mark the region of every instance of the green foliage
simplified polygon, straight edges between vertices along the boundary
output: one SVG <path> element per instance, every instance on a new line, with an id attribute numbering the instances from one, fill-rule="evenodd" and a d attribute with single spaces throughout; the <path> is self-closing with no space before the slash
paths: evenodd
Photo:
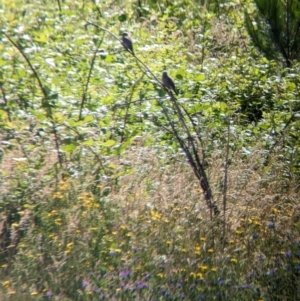
<path id="1" fill-rule="evenodd" d="M 0 163 L 0 276 L 2 296 L 10 300 L 152 300 L 293 300 L 299 295 L 299 206 L 298 195 L 300 162 L 299 145 L 299 65 L 295 64 L 286 72 L 273 62 L 258 56 L 248 38 L 239 1 L 144 1 L 104 3 L 60 1 L 48 5 L 45 1 L 5 1 L 1 4 L 0 83 Z M 180 144 L 170 125 L 174 124 L 179 136 L 186 145 L 200 137 L 196 150 L 201 155 L 217 205 L 221 208 L 226 184 L 228 209 L 226 215 L 211 219 L 197 182 L 187 163 Z M 168 94 L 138 60 L 125 51 L 116 38 L 125 30 L 131 33 L 137 57 L 160 79 L 162 70 L 168 70 L 180 92 L 177 102 L 172 102 Z M 224 162 L 228 145 L 228 184 L 224 180 Z M 226 228 L 225 235 L 221 232 L 224 220 Z M 284 26 L 282 17 L 278 16 L 280 25 Z M 100 27 L 88 25 L 87 20 Z M 257 23 L 265 30 L 265 23 Z"/>
<path id="2" fill-rule="evenodd" d="M 280 60 L 280 56 L 283 57 L 287 67 L 291 67 L 294 60 L 298 62 L 300 58 L 299 54 L 300 46 L 300 8 L 299 1 L 295 0 L 282 1 L 280 0 L 269 1 L 265 0 L 254 0 L 258 10 L 253 14 L 245 13 L 247 28 L 256 46 L 265 53 L 268 58 Z"/>

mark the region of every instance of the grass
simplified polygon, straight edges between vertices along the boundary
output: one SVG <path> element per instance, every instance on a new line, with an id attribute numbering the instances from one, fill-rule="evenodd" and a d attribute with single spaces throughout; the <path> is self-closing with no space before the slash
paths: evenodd
<path id="1" fill-rule="evenodd" d="M 263 158 L 259 151 L 245 159 L 237 154 L 229 168 L 228 203 L 226 230 L 226 240 L 222 239 L 222 217 L 211 220 L 197 184 L 189 168 L 177 154 L 171 161 L 165 152 L 140 145 L 127 151 L 124 157 L 110 163 L 119 166 L 118 175 L 127 169 L 123 176 L 119 177 L 112 173 L 109 177 L 100 177 L 86 160 L 82 170 L 92 170 L 81 175 L 65 177 L 57 183 L 49 181 L 48 185 L 34 183 L 35 176 L 28 179 L 23 169 L 29 170 L 28 162 L 18 161 L 11 167 L 4 157 L 3 166 L 10 168 L 14 178 L 8 175 L 4 186 L 7 192 L 13 189 L 17 177 L 19 182 L 26 182 L 26 189 L 22 193 L 24 202 L 14 216 L 15 221 L 9 225 L 9 233 L 17 232 L 15 246 L 11 246 L 11 255 L 8 251 L 2 257 L 1 278 L 4 295 L 10 300 L 18 300 L 19 296 L 33 300 L 45 299 L 54 300 L 156 300 L 160 298 L 164 300 L 280 300 L 296 300 L 300 266 L 299 219 L 297 196 L 292 187 L 277 180 L 282 169 L 279 163 L 268 171 L 256 166 Z M 216 192 L 221 180 L 222 158 L 216 155 L 211 160 L 209 173 Z M 44 185 L 42 191 L 34 191 L 30 186 Z M 42 204 L 36 194 L 44 196 Z M 44 170 L 45 178 L 52 170 Z M 221 194 L 215 196 L 217 200 L 221 198 Z"/>

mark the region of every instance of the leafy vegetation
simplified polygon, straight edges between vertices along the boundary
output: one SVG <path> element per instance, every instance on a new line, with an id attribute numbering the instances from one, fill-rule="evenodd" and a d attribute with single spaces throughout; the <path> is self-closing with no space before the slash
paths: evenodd
<path id="1" fill-rule="evenodd" d="M 181 0 L 175 1 L 95 2 L 59 1 L 50 4 L 40 0 L 23 2 L 3 0 L 1 5 L 0 106 L 1 164 L 0 193 L 0 300 L 270 300 L 297 300 L 300 284 L 300 217 L 298 192 L 300 159 L 299 152 L 299 64 L 297 56 L 289 57 L 289 68 L 282 67 L 279 57 L 264 57 L 255 47 L 248 34 L 252 18 L 244 11 L 252 12 L 256 6 L 250 1 L 203 1 Z M 160 81 L 163 70 L 167 70 L 180 92 L 176 98 Z M 132 33 L 135 56 L 124 50 L 119 39 L 124 31 Z M 270 24 L 261 18 L 258 28 L 269 28 Z M 290 14 L 298 20 L 297 9 Z M 270 48 L 279 46 L 268 41 Z"/>
<path id="2" fill-rule="evenodd" d="M 299 42 L 300 34 L 300 9 L 299 2 L 294 0 L 283 1 L 277 0 L 273 1 L 259 0 L 255 1 L 258 10 L 254 17 L 255 22 L 253 22 L 249 14 L 246 12 L 246 24 L 249 32 L 252 37 L 255 44 L 270 58 L 278 59 L 280 55 L 283 57 L 287 67 L 291 67 L 294 60 L 299 61 L 299 54 L 300 46 Z"/>

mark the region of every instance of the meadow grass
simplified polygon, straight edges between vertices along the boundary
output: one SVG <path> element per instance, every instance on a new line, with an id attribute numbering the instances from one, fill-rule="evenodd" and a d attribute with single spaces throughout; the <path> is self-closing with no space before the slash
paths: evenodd
<path id="1" fill-rule="evenodd" d="M 5 192 L 13 196 L 17 177 L 26 187 L 22 193 L 23 200 L 18 212 L 13 213 L 14 221 L 9 224 L 10 246 L 4 251 L 1 261 L 1 281 L 4 300 L 35 300 L 241 300 L 297 300 L 300 268 L 299 219 L 299 209 L 293 183 L 284 179 L 281 173 L 284 167 L 274 158 L 277 164 L 267 170 L 259 165 L 265 157 L 258 150 L 247 158 L 237 154 L 229 167 L 228 204 L 226 223 L 226 236 L 223 238 L 223 216 L 211 219 L 198 185 L 181 155 L 174 155 L 171 160 L 167 152 L 138 145 L 128 150 L 122 158 L 112 160 L 110 164 L 117 166 L 109 176 L 100 176 L 88 159 L 82 163 L 84 173 L 73 176 L 64 176 L 56 183 L 53 179 L 46 184 L 41 181 L 33 184 L 35 177 L 28 178 L 24 170 L 29 170 L 28 162 L 21 161 L 9 166 L 12 175 L 5 178 Z M 222 159 L 220 154 L 211 156 L 209 173 L 215 192 L 221 191 Z M 220 192 L 215 197 L 219 205 L 222 196 Z M 51 169 L 42 171 L 46 180 Z M 38 191 L 31 189 L 30 185 L 34 186 Z"/>

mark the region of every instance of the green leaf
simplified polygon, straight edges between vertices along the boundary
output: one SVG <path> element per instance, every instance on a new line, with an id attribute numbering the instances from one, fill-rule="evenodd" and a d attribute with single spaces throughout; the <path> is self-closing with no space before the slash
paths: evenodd
<path id="1" fill-rule="evenodd" d="M 114 61 L 115 59 L 113 55 L 108 55 L 105 57 L 105 61 L 109 63 L 115 62 Z"/>
<path id="2" fill-rule="evenodd" d="M 118 18 L 120 22 L 125 22 L 127 19 L 127 15 L 125 14 L 123 14 L 118 17 Z"/>
<path id="3" fill-rule="evenodd" d="M 63 145 L 61 146 L 61 150 L 66 151 L 64 152 L 68 153 L 72 152 L 76 149 L 77 145 L 73 143 L 69 143 L 71 144 Z"/>
<path id="4" fill-rule="evenodd" d="M 41 112 L 36 110 L 32 110 L 31 112 L 38 120 L 42 121 L 47 119 L 46 115 Z"/>
<path id="5" fill-rule="evenodd" d="M 115 145 L 116 143 L 116 141 L 112 140 L 108 140 L 105 142 L 100 142 L 100 145 L 106 147 L 110 147 Z"/>
<path id="6" fill-rule="evenodd" d="M 205 75 L 204 74 L 200 74 L 194 79 L 198 82 L 198 81 L 202 81 L 205 80 Z"/>
<path id="7" fill-rule="evenodd" d="M 92 146 L 96 143 L 95 142 L 93 139 L 89 139 L 85 141 L 84 140 L 83 145 Z"/>
<path id="8" fill-rule="evenodd" d="M 88 123 L 94 120 L 94 117 L 91 115 L 87 115 L 88 116 L 85 116 L 83 121 L 85 122 L 83 123 Z"/>
<path id="9" fill-rule="evenodd" d="M 54 115 L 54 117 L 57 122 L 61 122 L 64 121 L 65 117 L 62 113 L 56 112 Z"/>

